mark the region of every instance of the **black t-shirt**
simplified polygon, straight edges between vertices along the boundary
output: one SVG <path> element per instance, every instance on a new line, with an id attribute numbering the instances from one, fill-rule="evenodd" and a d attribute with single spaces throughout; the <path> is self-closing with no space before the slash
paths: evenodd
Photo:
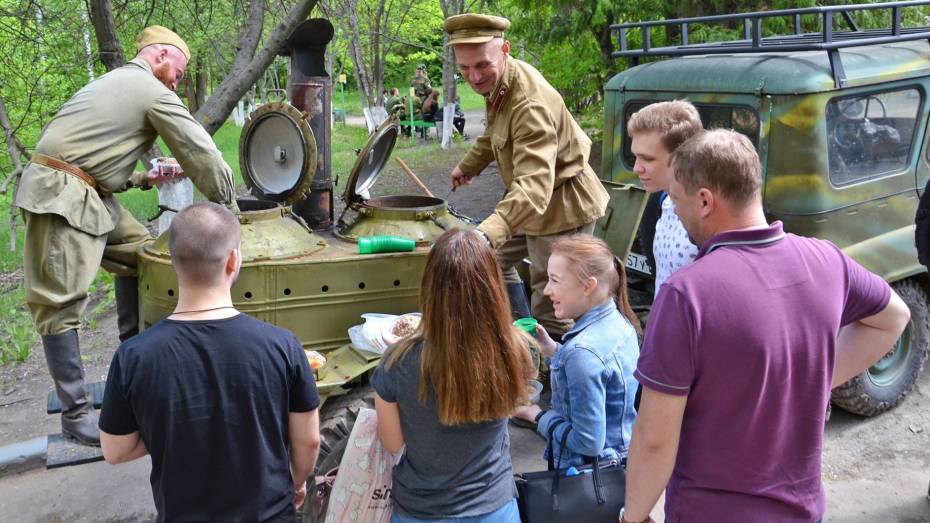
<path id="1" fill-rule="evenodd" d="M 99 427 L 109 434 L 124 435 L 138 431 L 152 458 L 151 482 L 159 521 L 294 521 L 293 494 L 288 449 L 288 413 L 311 411 L 319 406 L 320 398 L 302 346 L 292 333 L 242 314 L 227 319 L 194 321 L 165 320 L 122 344 L 115 353 L 109 370 Z"/>

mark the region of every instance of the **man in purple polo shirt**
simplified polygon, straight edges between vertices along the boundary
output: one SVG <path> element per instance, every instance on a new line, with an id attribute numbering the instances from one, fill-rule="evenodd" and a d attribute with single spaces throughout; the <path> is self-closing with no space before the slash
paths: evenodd
<path id="1" fill-rule="evenodd" d="M 879 359 L 897 339 L 910 317 L 907 307 L 881 278 L 867 271 L 829 242 L 784 233 L 781 222 L 768 224 L 762 209 L 760 162 L 750 140 L 734 131 L 716 130 L 692 138 L 677 149 L 673 156 L 674 176 L 669 191 L 683 225 L 700 250 L 696 261 L 673 274 L 657 294 L 635 375 L 645 388 L 629 455 L 626 505 L 621 522 L 645 521 L 662 492 L 666 489 L 666 522 L 814 522 L 824 517 L 825 497 L 821 481 L 821 456 L 824 419 L 831 388 L 848 380 Z"/>

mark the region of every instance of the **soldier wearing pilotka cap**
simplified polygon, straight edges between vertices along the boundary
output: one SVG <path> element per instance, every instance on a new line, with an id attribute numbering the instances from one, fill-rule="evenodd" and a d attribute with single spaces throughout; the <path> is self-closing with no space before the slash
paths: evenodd
<path id="1" fill-rule="evenodd" d="M 87 445 L 100 445 L 96 416 L 86 394 L 77 331 L 88 298 L 87 291 L 100 266 L 116 275 L 116 301 L 120 341 L 124 341 L 139 331 L 136 249 L 151 238 L 149 231 L 121 206 L 114 194 L 135 187 L 147 189 L 168 179 L 153 171 L 134 173 L 135 166 L 160 135 L 184 171 L 173 176 L 188 175 L 204 197 L 236 209 L 233 174 L 205 129 L 196 121 L 175 93 L 191 56 L 188 46 L 177 34 L 159 25 L 144 29 L 137 39 L 138 54 L 133 60 L 87 84 L 67 101 L 43 131 L 34 154 L 23 173 L 15 200 L 25 220 L 24 277 L 26 300 L 42 342 L 49 371 L 62 404 L 62 433 Z"/>
<path id="2" fill-rule="evenodd" d="M 548 281 L 547 266 L 551 244 L 561 237 L 580 232 L 593 233 L 595 221 L 604 214 L 609 196 L 588 163 L 591 142 L 568 111 L 561 96 L 533 66 L 509 56 L 510 44 L 503 36 L 511 24 L 506 18 L 469 13 L 446 18 L 444 26 L 463 77 L 475 91 L 485 97 L 487 128 L 451 174 L 453 188 L 467 185 L 492 161 L 496 161 L 507 191 L 490 216 L 479 225 L 479 230 L 498 251 L 515 315 L 536 317 L 553 336 L 560 336 L 568 330 L 572 321 L 555 319 L 551 302 L 542 293 Z M 514 266 L 527 257 L 531 260 L 532 313 L 519 278 Z"/>

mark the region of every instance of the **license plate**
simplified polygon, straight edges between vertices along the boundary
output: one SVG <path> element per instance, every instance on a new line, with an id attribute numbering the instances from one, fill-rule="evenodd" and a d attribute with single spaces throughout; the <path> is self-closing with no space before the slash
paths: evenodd
<path id="1" fill-rule="evenodd" d="M 631 252 L 627 256 L 626 265 L 627 268 L 647 275 L 652 275 L 647 259 L 644 255 Z"/>

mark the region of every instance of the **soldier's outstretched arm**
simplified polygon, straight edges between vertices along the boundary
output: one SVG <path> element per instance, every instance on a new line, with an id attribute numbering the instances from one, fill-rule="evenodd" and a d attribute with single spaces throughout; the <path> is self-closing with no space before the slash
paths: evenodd
<path id="1" fill-rule="evenodd" d="M 193 117 L 175 93 L 165 93 L 152 106 L 148 112 L 149 121 L 168 146 L 183 170 L 202 194 L 211 201 L 224 205 L 235 211 L 238 210 L 235 199 L 235 186 L 232 170 L 223 158 L 209 134 Z"/>

